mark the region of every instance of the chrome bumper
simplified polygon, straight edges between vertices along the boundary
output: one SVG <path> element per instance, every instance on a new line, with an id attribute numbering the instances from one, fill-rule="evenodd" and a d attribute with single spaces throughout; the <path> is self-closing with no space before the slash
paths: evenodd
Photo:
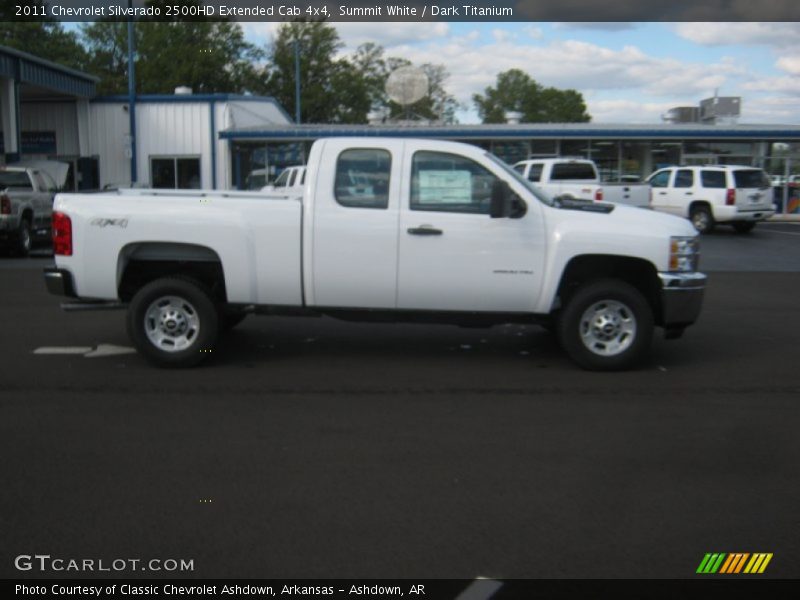
<path id="1" fill-rule="evenodd" d="M 681 329 L 695 322 L 701 309 L 707 277 L 704 273 L 694 272 L 692 273 L 658 273 L 662 286 L 661 297 L 661 325 L 666 329 Z"/>

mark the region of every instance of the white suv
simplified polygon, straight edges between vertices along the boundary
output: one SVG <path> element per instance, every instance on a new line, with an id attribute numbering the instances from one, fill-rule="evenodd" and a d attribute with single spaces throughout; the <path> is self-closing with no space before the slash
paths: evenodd
<path id="1" fill-rule="evenodd" d="M 689 166 L 664 168 L 653 173 L 647 180 L 651 187 L 651 207 L 656 210 L 667 212 L 690 219 L 698 232 L 705 233 L 710 232 L 718 222 L 731 224 L 737 232 L 743 233 L 751 231 L 757 222 L 775 215 L 771 182 L 763 170 L 745 166 L 726 165 L 722 166 Z"/>

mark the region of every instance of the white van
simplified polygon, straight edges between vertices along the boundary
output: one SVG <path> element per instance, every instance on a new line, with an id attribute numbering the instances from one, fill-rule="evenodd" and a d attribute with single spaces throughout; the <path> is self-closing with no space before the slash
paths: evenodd
<path id="1" fill-rule="evenodd" d="M 701 233 L 709 233 L 717 223 L 731 224 L 738 233 L 750 232 L 758 222 L 769 218 L 775 214 L 772 185 L 768 176 L 763 170 L 747 166 L 720 165 L 716 166 L 685 166 L 664 168 L 653 173 L 647 180 L 651 187 L 651 205 L 653 209 L 690 219 L 696 230 Z"/>

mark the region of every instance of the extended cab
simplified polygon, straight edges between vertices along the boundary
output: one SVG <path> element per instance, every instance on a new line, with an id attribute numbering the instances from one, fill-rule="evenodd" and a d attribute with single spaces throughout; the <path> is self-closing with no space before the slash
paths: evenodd
<path id="1" fill-rule="evenodd" d="M 61 163 L 53 163 L 49 172 L 40 166 L 14 164 L 0 167 L 0 243 L 11 247 L 19 254 L 25 256 L 29 253 L 33 241 L 36 237 L 47 239 L 51 232 L 51 217 L 54 197 L 59 187 L 54 178 L 59 176 L 62 171 L 65 178 L 68 165 Z"/>
<path id="2" fill-rule="evenodd" d="M 697 231 L 701 233 L 709 233 L 718 222 L 732 225 L 737 232 L 744 233 L 751 231 L 757 223 L 774 215 L 775 211 L 771 182 L 763 170 L 745 166 L 686 166 L 665 168 L 655 172 L 648 178 L 651 188 L 651 204 L 653 209 L 690 219 Z"/>
<path id="3" fill-rule="evenodd" d="M 618 183 L 606 182 L 602 183 L 595 164 L 592 160 L 568 158 L 544 158 L 520 161 L 513 166 L 525 179 L 531 182 L 552 198 L 561 196 L 596 201 L 601 201 L 640 207 L 646 207 L 649 203 L 649 186 L 645 184 L 626 182 Z"/>
<path id="4" fill-rule="evenodd" d="M 442 141 L 387 138 L 333 138 L 316 141 L 310 152 L 303 198 L 253 192 L 127 190 L 112 194 L 58 194 L 54 219 L 55 265 L 44 274 L 50 291 L 77 299 L 71 306 L 127 306 L 129 335 L 137 349 L 156 365 L 190 366 L 209 356 L 221 332 L 249 312 L 283 315 L 327 315 L 349 319 L 441 322 L 475 326 L 512 322 L 539 323 L 554 329 L 563 348 L 579 365 L 593 370 L 630 368 L 646 355 L 655 326 L 663 327 L 668 338 L 678 337 L 700 312 L 706 277 L 697 271 L 699 253 L 695 231 L 686 220 L 645 210 L 585 201 L 553 202 L 499 159 L 475 146 Z"/>

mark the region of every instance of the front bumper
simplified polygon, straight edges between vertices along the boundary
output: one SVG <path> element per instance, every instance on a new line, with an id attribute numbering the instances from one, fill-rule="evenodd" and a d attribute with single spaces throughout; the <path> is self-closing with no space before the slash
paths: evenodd
<path id="1" fill-rule="evenodd" d="M 690 273 L 658 273 L 662 288 L 661 292 L 662 324 L 665 329 L 681 329 L 693 323 L 697 320 L 701 309 L 707 277 L 704 273 L 696 272 Z"/>
<path id="2" fill-rule="evenodd" d="M 51 294 L 69 297 L 77 297 L 74 286 L 71 274 L 69 271 L 55 267 L 46 267 L 44 270 L 44 276 L 47 289 Z"/>

